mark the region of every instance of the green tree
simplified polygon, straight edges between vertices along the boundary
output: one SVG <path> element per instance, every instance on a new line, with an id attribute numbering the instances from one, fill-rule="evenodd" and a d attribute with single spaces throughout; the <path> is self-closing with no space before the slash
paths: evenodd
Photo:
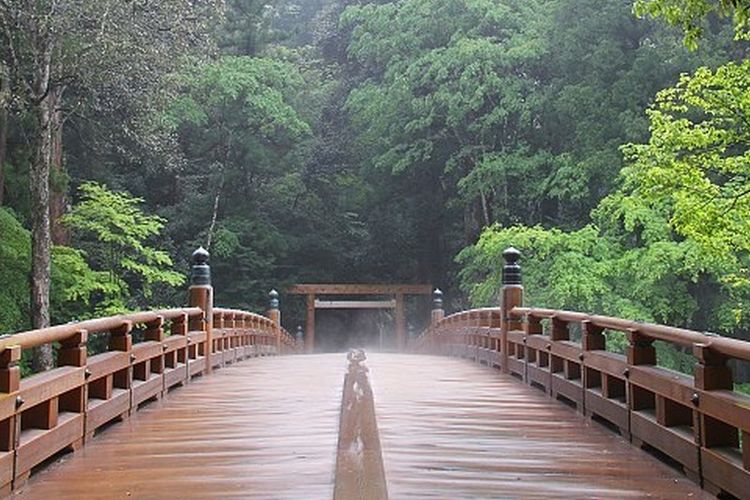
<path id="1" fill-rule="evenodd" d="M 93 311 L 93 303 L 116 292 L 108 283 L 106 273 L 93 271 L 86 262 L 83 252 L 68 247 L 54 246 L 52 250 L 51 281 L 51 316 L 55 322 L 61 323 L 90 316 Z M 3 243 L 0 247 L 0 261 L 4 262 L 0 270 L 0 279 L 5 284 L 0 293 L 0 332 L 8 333 L 31 328 L 28 311 L 29 307 L 28 278 L 30 270 L 30 234 L 7 208 L 0 208 L 0 232 L 3 236 Z"/>
<path id="2" fill-rule="evenodd" d="M 384 260 L 411 261 L 410 268 L 420 270 L 420 279 L 443 280 L 451 270 L 450 260 L 464 245 L 474 243 L 482 228 L 497 222 L 504 226 L 521 224 L 577 230 L 589 224 L 588 213 L 614 188 L 623 161 L 619 145 L 648 138 L 648 119 L 641 114 L 656 92 L 699 64 L 724 59 L 727 42 L 711 33 L 705 50 L 690 54 L 673 31 L 633 17 L 630 3 L 562 0 L 514 2 L 408 0 L 403 2 L 352 6 L 343 11 L 341 27 L 351 30 L 346 71 L 351 87 L 346 100 L 347 117 L 338 136 L 354 135 L 349 148 L 367 187 L 367 230 L 382 245 L 370 254 L 385 253 Z"/>
<path id="3" fill-rule="evenodd" d="M 305 191 L 300 178 L 301 146 L 311 133 L 310 127 L 300 114 L 305 93 L 303 77 L 293 63 L 269 58 L 242 56 L 224 56 L 209 64 L 197 66 L 179 76 L 182 94 L 172 102 L 164 119 L 177 133 L 188 162 L 180 178 L 182 190 L 188 194 L 167 211 L 182 220 L 171 228 L 177 239 L 203 245 L 212 250 L 215 244 L 222 258 L 213 264 L 217 288 L 226 300 L 247 300 L 264 291 L 262 286 L 251 287 L 259 279 L 271 279 L 272 264 L 287 251 L 288 241 L 278 223 L 283 214 L 300 206 L 297 201 Z"/>
<path id="4" fill-rule="evenodd" d="M 498 277 L 488 268 L 491 260 L 496 266 L 504 244 L 526 246 L 531 281 L 543 303 L 674 324 L 742 336 L 747 328 L 748 268 L 748 165 L 747 161 L 748 67 L 745 62 L 723 64 L 715 70 L 700 67 L 691 75 L 683 75 L 677 84 L 660 92 L 647 112 L 650 134 L 647 142 L 624 145 L 625 168 L 621 172 L 619 189 L 605 197 L 591 214 L 595 225 L 571 233 L 534 227 L 494 228 L 487 231 L 478 244 L 461 253 L 463 286 L 481 302 L 497 291 Z M 472 285 L 473 279 L 480 279 L 480 285 Z"/>
<path id="5" fill-rule="evenodd" d="M 672 25 L 680 27 L 685 35 L 685 43 L 688 47 L 696 48 L 699 41 L 705 33 L 708 20 L 713 16 L 732 17 L 735 30 L 735 39 L 740 40 L 750 40 L 750 3 L 746 0 L 636 0 L 634 8 L 636 14 L 662 18 Z"/>
<path id="6" fill-rule="evenodd" d="M 13 92 L 18 98 L 18 110 L 33 119 L 30 129 L 33 157 L 29 165 L 30 211 L 32 243 L 31 316 L 35 327 L 49 326 L 49 299 L 52 229 L 62 212 L 64 201 L 64 189 L 54 185 L 50 196 L 51 171 L 58 170 L 57 179 L 63 179 L 62 131 L 67 113 L 73 113 L 64 105 L 63 96 L 69 87 L 76 86 L 103 100 L 112 99 L 112 86 L 122 91 L 133 88 L 123 83 L 137 81 L 133 75 L 151 79 L 155 68 L 171 67 L 185 53 L 200 45 L 201 33 L 206 33 L 218 5 L 214 0 L 163 2 L 137 4 L 115 1 L 24 0 L 15 2 L 0 2 L 0 30 L 4 43 L 0 56 L 12 75 Z M 49 368 L 52 363 L 51 351 L 47 345 L 37 349 L 34 361 L 37 368 Z"/>
<path id="7" fill-rule="evenodd" d="M 100 303 L 98 309 L 102 313 L 118 313 L 137 305 L 139 296 L 145 299 L 152 297 L 154 285 L 180 286 L 185 282 L 185 276 L 172 270 L 173 262 L 169 254 L 148 243 L 159 235 L 166 221 L 158 216 L 144 214 L 139 206 L 143 201 L 126 193 L 113 192 L 98 183 L 88 182 L 79 187 L 81 199 L 64 218 L 64 222 L 76 231 L 80 244 L 87 249 L 87 257 L 92 267 L 107 274 L 109 285 L 119 291 Z"/>

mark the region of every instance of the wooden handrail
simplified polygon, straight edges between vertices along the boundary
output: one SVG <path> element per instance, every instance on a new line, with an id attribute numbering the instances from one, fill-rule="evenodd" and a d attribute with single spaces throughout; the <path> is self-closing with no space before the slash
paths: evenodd
<path id="1" fill-rule="evenodd" d="M 164 320 L 171 320 L 183 316 L 193 318 L 204 315 L 200 308 L 178 308 L 125 314 L 75 322 L 39 329 L 27 331 L 0 337 L 0 351 L 12 346 L 18 346 L 23 349 L 31 348 L 54 342 L 61 342 L 73 336 L 82 331 L 92 334 L 109 331 L 119 328 L 128 323 L 135 324 L 145 324 L 156 321 L 160 318 Z"/>
<path id="2" fill-rule="evenodd" d="M 246 311 L 213 307 L 209 304 L 205 308 L 193 307 L 147 311 L 99 318 L 18 333 L 0 338 L 0 492 L 23 485 L 32 468 L 59 450 L 80 448 L 99 429 L 113 420 L 126 418 L 147 401 L 164 397 L 173 387 L 186 384 L 195 376 L 211 374 L 211 370 L 251 357 L 299 352 L 300 346 L 285 329 L 267 317 Z M 56 368 L 21 379 L 19 364 L 22 350 L 54 342 L 60 344 Z M 87 357 L 87 342 L 91 334 L 111 333 L 107 352 Z M 132 329 L 143 324 L 143 342 L 133 343 Z M 166 335 L 164 325 L 171 320 L 171 336 Z"/>
<path id="3" fill-rule="evenodd" d="M 561 310 L 539 308 L 515 307 L 509 312 L 515 317 L 532 317 L 542 319 L 555 319 L 575 323 L 589 322 L 593 325 L 606 329 L 623 332 L 636 332 L 651 338 L 690 348 L 696 345 L 702 345 L 719 354 L 732 358 L 750 361 L 750 342 L 724 337 L 709 335 L 695 331 L 674 327 L 629 320 L 613 317 Z"/>
<path id="4" fill-rule="evenodd" d="M 210 375 L 214 370 L 247 358 L 300 352 L 302 346 L 281 326 L 277 299 L 268 317 L 246 311 L 214 307 L 208 252 L 200 247 L 192 256 L 191 284 L 188 290 L 188 307 L 137 312 L 87 320 L 0 336 L 0 496 L 23 484 L 33 468 L 62 450 L 79 448 L 100 429 L 114 420 L 127 418 L 148 401 L 162 398 L 174 388 L 190 382 L 193 377 Z M 58 344 L 55 368 L 22 378 L 20 364 L 23 350 L 52 343 Z M 90 335 L 110 333 L 106 352 L 89 356 L 87 343 Z M 133 328 L 142 326 L 141 342 L 133 343 Z M 166 322 L 170 322 L 171 336 L 165 330 Z"/>

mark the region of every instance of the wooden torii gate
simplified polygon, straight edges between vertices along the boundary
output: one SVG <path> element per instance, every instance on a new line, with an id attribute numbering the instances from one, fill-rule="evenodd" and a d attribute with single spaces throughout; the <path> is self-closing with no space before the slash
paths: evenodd
<path id="1" fill-rule="evenodd" d="M 367 309 L 386 308 L 395 309 L 396 337 L 397 348 L 402 350 L 406 342 L 405 305 L 404 301 L 405 295 L 430 295 L 433 287 L 429 284 L 410 285 L 403 284 L 298 284 L 287 290 L 289 294 L 306 295 L 307 299 L 307 313 L 305 339 L 305 348 L 307 352 L 312 352 L 314 348 L 315 326 L 315 309 Z M 317 295 L 379 295 L 392 296 L 393 299 L 381 301 L 370 300 L 330 301 L 316 300 Z"/>

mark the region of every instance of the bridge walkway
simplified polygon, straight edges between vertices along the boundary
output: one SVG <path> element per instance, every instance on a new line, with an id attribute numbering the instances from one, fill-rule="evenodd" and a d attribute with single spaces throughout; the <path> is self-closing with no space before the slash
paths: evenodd
<path id="1" fill-rule="evenodd" d="M 342 389 L 347 363 L 343 354 L 250 359 L 221 369 L 210 377 L 199 378 L 97 435 L 83 448 L 38 471 L 14 496 L 22 499 L 145 498 L 192 498 L 331 499 L 334 489 Z M 708 495 L 687 479 L 618 436 L 585 419 L 570 408 L 498 371 L 462 360 L 431 356 L 373 353 L 368 360 L 388 492 L 390 499 L 433 498 L 704 498 Z"/>

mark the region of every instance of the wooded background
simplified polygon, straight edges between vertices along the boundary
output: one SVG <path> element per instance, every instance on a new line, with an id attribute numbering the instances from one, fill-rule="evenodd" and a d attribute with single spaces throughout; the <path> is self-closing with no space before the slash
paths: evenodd
<path id="1" fill-rule="evenodd" d="M 750 219 L 750 63 L 747 59 L 748 2 L 739 0 L 582 0 L 220 1 L 0 0 L 0 323 L 0 332 L 10 332 L 125 310 L 182 303 L 190 253 L 200 244 L 210 249 L 218 304 L 263 311 L 268 290 L 296 282 L 427 282 L 445 289 L 449 308 L 496 303 L 502 250 L 511 244 L 522 250 L 528 301 L 533 304 L 614 315 L 748 338 Z M 300 317 L 292 305 L 285 319 L 292 330 Z"/>

